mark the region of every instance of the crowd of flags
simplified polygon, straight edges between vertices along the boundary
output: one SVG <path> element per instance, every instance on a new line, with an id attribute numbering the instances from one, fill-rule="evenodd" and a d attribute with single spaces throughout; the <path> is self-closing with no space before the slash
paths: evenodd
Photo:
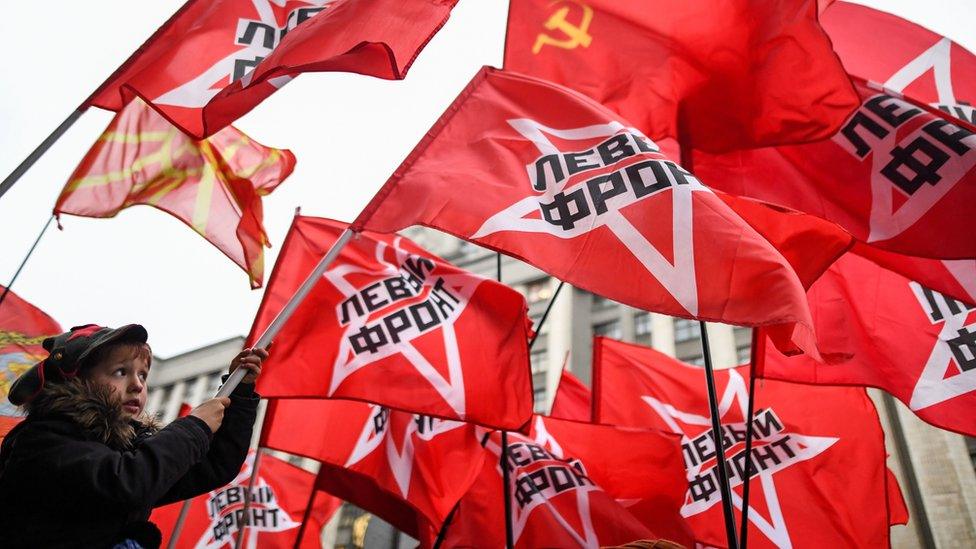
<path id="1" fill-rule="evenodd" d="M 757 547 L 887 546 L 890 525 L 908 522 L 907 509 L 885 459 L 884 433 L 865 387 L 882 388 L 936 427 L 976 437 L 976 249 L 970 228 L 976 202 L 976 57 L 948 39 L 887 13 L 844 2 L 735 0 L 630 2 L 511 0 L 503 68 L 482 67 L 352 223 L 295 215 L 248 338 L 255 344 L 327 252 L 338 254 L 277 333 L 257 389 L 269 402 L 259 446 L 317 460 L 322 470 L 314 476 L 268 455 L 253 454 L 234 483 L 191 502 L 179 546 L 226 547 L 247 529 L 251 546 L 318 546 L 318 532 L 342 499 L 357 504 L 430 547 L 596 547 L 661 537 L 692 546 L 727 547 L 716 450 L 725 452 L 733 508 L 749 513 L 743 537 Z M 449 15 L 457 0 L 189 1 L 84 103 L 119 113 L 71 175 L 54 213 L 109 218 L 128 205 L 152 205 L 184 221 L 246 271 L 253 289 L 263 285 L 262 200 L 290 175 L 297 159 L 288 151 L 265 147 L 229 125 L 301 72 L 340 71 L 399 80 Z M 639 309 L 755 328 L 752 364 L 715 373 L 722 441 L 711 435 L 704 371 L 642 346 L 595 338 L 592 389 L 564 371 L 549 416 L 534 414 L 529 356 L 534 332 L 523 297 L 502 282 L 464 271 L 395 233 L 416 224 L 431 227 L 531 264 L 562 281 Z M 39 338 L 61 331 L 56 322 L 12 293 L 0 303 L 0 391 L 40 355 Z M 179 508 L 157 509 L 160 525 L 175 524 Z M 0 403 L 0 427 L 18 419 Z"/>

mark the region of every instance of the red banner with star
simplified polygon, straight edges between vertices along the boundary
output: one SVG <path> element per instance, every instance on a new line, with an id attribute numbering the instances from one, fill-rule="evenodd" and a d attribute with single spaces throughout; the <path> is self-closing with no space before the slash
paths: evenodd
<path id="1" fill-rule="evenodd" d="M 886 479 L 884 436 L 875 408 L 863 388 L 819 387 L 766 380 L 756 386 L 753 449 L 747 457 L 744 447 L 748 394 L 748 366 L 715 371 L 720 417 L 737 523 L 741 517 L 743 480 L 749 470 L 751 482 L 748 538 L 751 546 L 779 548 L 802 544 L 819 547 L 888 545 L 889 518 Z M 703 368 L 685 364 L 647 347 L 597 337 L 594 341 L 594 393 L 596 418 L 600 423 L 657 428 L 680 434 L 687 480 L 681 514 L 687 519 L 698 539 L 715 545 L 724 546 L 725 533 Z M 810 501 L 829 502 L 810 506 Z"/>

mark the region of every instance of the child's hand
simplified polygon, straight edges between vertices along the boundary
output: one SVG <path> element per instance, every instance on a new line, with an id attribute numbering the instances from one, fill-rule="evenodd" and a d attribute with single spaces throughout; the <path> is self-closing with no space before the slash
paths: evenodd
<path id="1" fill-rule="evenodd" d="M 249 348 L 241 351 L 232 361 L 229 372 L 233 372 L 237 367 L 243 367 L 249 371 L 242 380 L 242 383 L 253 384 L 260 373 L 263 360 L 268 357 L 268 353 L 265 349 L 257 348 Z"/>
<path id="2" fill-rule="evenodd" d="M 204 421 L 210 429 L 212 433 L 216 433 L 222 422 L 225 410 L 230 404 L 230 397 L 221 397 L 205 401 L 191 411 L 189 415 L 194 416 Z"/>

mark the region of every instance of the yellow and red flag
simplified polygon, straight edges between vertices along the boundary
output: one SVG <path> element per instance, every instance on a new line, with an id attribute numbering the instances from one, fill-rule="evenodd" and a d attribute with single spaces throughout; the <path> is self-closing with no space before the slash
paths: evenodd
<path id="1" fill-rule="evenodd" d="M 62 332 L 60 325 L 48 315 L 10 290 L 0 303 L 0 441 L 22 418 L 20 412 L 6 399 L 10 387 L 17 377 L 36 363 L 45 358 L 48 354 L 41 345 L 44 339 L 58 334 Z M 6 290 L 0 285 L 0 295 Z"/>
<path id="2" fill-rule="evenodd" d="M 264 267 L 264 248 L 270 245 L 262 224 L 263 214 L 261 198 L 274 190 L 294 170 L 295 158 L 290 151 L 264 147 L 230 125 L 205 140 L 194 140 L 139 100 L 134 101 L 119 112 L 73 173 L 57 201 L 53 212 L 89 217 L 114 217 L 121 209 L 138 204 L 153 206 L 178 218 L 209 241 L 248 273 L 252 288 L 262 287 Z"/>

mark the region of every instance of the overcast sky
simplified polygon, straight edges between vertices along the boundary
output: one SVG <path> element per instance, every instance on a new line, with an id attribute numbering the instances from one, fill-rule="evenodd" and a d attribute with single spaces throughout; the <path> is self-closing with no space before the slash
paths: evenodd
<path id="1" fill-rule="evenodd" d="M 507 3 L 503 0 L 460 0 L 447 24 L 422 52 L 405 81 L 390 82 L 356 75 L 333 73 L 302 75 L 237 122 L 236 126 L 264 145 L 291 149 L 299 159 L 293 176 L 264 201 L 266 228 L 274 246 L 267 254 L 265 273 L 269 274 L 296 207 L 302 206 L 302 213 L 351 221 L 481 65 L 501 65 Z M 247 332 L 264 290 L 250 291 L 245 273 L 202 238 L 175 219 L 150 207 L 133 207 L 108 220 L 63 216 L 64 231 L 49 230 L 13 288 L 66 327 L 91 322 L 112 326 L 136 321 L 146 326 L 155 352 L 164 357 Z M 5 2 L 0 35 L 6 45 L 0 99 L 0 178 L 4 177 L 181 4 L 181 0 L 100 0 L 93 2 L 50 0 L 43 2 Z M 45 222 L 66 179 L 113 115 L 93 108 L 0 201 L 0 284 L 6 285 Z M 915 21 L 976 51 L 976 0 L 864 0 L 859 2 Z"/>

